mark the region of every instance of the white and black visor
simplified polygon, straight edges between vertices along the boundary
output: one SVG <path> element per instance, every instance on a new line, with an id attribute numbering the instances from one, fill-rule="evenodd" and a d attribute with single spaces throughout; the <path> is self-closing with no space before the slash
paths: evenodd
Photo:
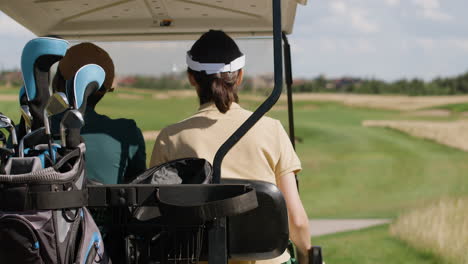
<path id="1" fill-rule="evenodd" d="M 207 75 L 226 72 L 234 72 L 244 67 L 245 65 L 245 55 L 243 55 L 235 59 L 228 64 L 222 63 L 201 63 L 197 61 L 193 60 L 192 55 L 191 57 L 190 52 L 187 52 L 186 60 L 187 64 L 190 69 L 198 72 L 205 71 Z"/>

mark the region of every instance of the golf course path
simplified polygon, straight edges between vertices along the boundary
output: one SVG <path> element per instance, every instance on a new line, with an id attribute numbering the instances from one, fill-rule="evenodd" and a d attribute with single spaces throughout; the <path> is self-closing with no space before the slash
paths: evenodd
<path id="1" fill-rule="evenodd" d="M 386 224 L 391 222 L 391 219 L 315 219 L 313 220 L 309 220 L 311 233 L 311 237 L 337 233 L 342 232 L 362 229 L 374 226 Z"/>

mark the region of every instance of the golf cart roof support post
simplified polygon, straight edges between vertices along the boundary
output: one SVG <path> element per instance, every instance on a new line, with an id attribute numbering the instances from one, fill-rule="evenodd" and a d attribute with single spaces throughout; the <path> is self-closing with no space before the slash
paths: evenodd
<path id="1" fill-rule="evenodd" d="M 284 61 L 285 77 L 285 81 L 287 89 L 287 95 L 288 113 L 289 129 L 289 133 L 290 139 L 294 149 L 295 149 L 295 140 L 294 119 L 293 110 L 292 89 L 293 79 L 292 75 L 291 56 L 291 52 L 290 45 L 288 41 L 287 35 L 283 32 L 282 36 L 284 44 L 283 49 L 284 47 Z"/>
<path id="2" fill-rule="evenodd" d="M 282 92 L 283 78 L 282 30 L 281 25 L 281 0 L 272 0 L 273 13 L 273 43 L 274 51 L 273 49 L 274 61 L 274 87 L 271 94 L 252 114 L 226 141 L 219 149 L 215 155 L 213 163 L 213 178 L 212 182 L 216 184 L 220 183 L 221 175 L 221 165 L 224 158 L 227 153 L 256 123 L 256 122 L 272 108 L 278 100 Z"/>
<path id="3" fill-rule="evenodd" d="M 293 78 L 292 74 L 291 51 L 287 35 L 283 32 L 282 36 L 284 44 L 283 43 L 284 53 L 284 61 L 285 77 L 285 81 L 287 89 L 287 96 L 288 114 L 289 132 L 289 136 L 293 147 L 295 150 L 295 131 L 293 106 L 292 91 Z M 296 173 L 295 175 L 296 185 L 299 190 L 299 181 Z"/>

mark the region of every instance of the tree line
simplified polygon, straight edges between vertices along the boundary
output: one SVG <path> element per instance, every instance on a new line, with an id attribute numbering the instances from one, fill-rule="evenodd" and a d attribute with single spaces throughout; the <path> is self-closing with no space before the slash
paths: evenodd
<path id="1" fill-rule="evenodd" d="M 401 79 L 393 82 L 389 82 L 377 79 L 351 78 L 346 77 L 334 79 L 328 79 L 322 75 L 312 79 L 298 79 L 294 80 L 293 87 L 293 92 L 338 93 L 379 94 L 431 95 L 445 95 L 468 94 L 468 72 L 452 77 L 442 77 L 436 78 L 430 81 L 425 81 L 421 79 Z M 181 73 L 157 76 L 150 76 L 136 75 L 121 77 L 117 77 L 114 85 L 119 86 L 158 90 L 174 90 L 191 89 L 187 79 L 186 72 Z M 262 92 L 269 93 L 273 86 L 273 76 L 265 75 L 263 76 L 246 76 L 242 88 L 245 91 Z M 18 86 L 22 85 L 22 77 L 19 70 L 0 71 L 0 85 L 5 86 Z"/>
<path id="2" fill-rule="evenodd" d="M 311 80 L 303 80 L 295 81 L 293 87 L 293 91 L 298 92 L 320 92 L 370 94 L 393 94 L 416 95 L 445 95 L 468 94 L 468 72 L 454 77 L 436 78 L 430 81 L 425 81 L 421 79 L 402 79 L 391 82 L 375 79 L 346 78 L 332 79 L 327 79 L 323 76 L 319 76 Z"/>

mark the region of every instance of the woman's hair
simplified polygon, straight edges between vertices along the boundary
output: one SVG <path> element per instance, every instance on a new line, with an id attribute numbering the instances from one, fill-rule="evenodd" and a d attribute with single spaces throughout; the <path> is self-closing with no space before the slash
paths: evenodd
<path id="1" fill-rule="evenodd" d="M 189 67 L 188 71 L 194 78 L 199 87 L 198 94 L 201 104 L 210 102 L 214 102 L 218 110 L 223 113 L 227 112 L 233 102 L 238 102 L 238 89 L 237 84 L 240 77 L 240 70 L 229 72 L 223 72 L 211 74 L 207 74 L 206 71 L 195 71 Z M 243 56 L 234 40 L 222 31 L 211 30 L 202 35 L 194 44 L 188 53 L 194 61 L 201 63 L 220 63 L 229 64 L 236 59 Z"/>
<path id="2" fill-rule="evenodd" d="M 238 92 L 237 85 L 240 70 L 233 72 L 225 72 L 208 75 L 203 71 L 199 72 L 189 69 L 188 68 L 188 72 L 192 75 L 199 86 L 198 94 L 200 102 L 200 104 L 206 104 L 204 103 L 214 102 L 217 108 L 221 113 L 225 113 L 229 110 L 232 103 L 234 102 L 238 103 L 239 99 L 237 93 Z"/>

